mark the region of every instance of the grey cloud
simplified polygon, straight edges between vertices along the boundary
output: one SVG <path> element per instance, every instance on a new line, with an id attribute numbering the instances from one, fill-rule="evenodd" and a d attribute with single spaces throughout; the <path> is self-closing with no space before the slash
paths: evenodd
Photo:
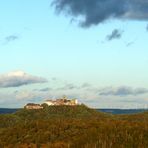
<path id="1" fill-rule="evenodd" d="M 134 42 L 129 42 L 125 45 L 128 47 L 134 44 Z"/>
<path id="2" fill-rule="evenodd" d="M 14 71 L 16 72 L 11 72 L 6 74 L 0 75 L 0 87 L 2 88 L 13 87 L 17 87 L 30 84 L 39 83 L 44 83 L 48 81 L 44 78 L 30 75 L 22 71 Z"/>
<path id="3" fill-rule="evenodd" d="M 83 83 L 81 86 L 81 88 L 87 88 L 92 87 L 92 85 L 88 83 Z"/>
<path id="4" fill-rule="evenodd" d="M 56 89 L 58 90 L 69 90 L 78 89 L 78 86 L 75 85 L 71 83 L 67 84 L 65 84 L 65 85 L 59 88 Z"/>
<path id="5" fill-rule="evenodd" d="M 106 37 L 108 41 L 110 41 L 114 39 L 120 39 L 122 35 L 123 31 L 117 30 L 119 29 L 114 29 L 111 34 L 107 35 L 107 37 Z"/>
<path id="6" fill-rule="evenodd" d="M 87 83 L 84 83 L 80 85 L 76 85 L 72 83 L 68 83 L 64 82 L 63 86 L 62 86 L 56 89 L 59 90 L 74 90 L 75 89 L 79 90 L 82 89 L 80 90 L 85 89 L 92 88 L 91 84 Z"/>
<path id="7" fill-rule="evenodd" d="M 36 92 L 28 90 L 20 90 L 22 91 L 18 91 L 18 92 L 13 95 L 15 95 L 15 99 L 19 101 L 24 100 L 30 101 L 34 101 L 34 102 L 38 100 L 38 101 L 43 99 L 44 95 L 44 93 L 40 92 Z"/>
<path id="8" fill-rule="evenodd" d="M 44 88 L 42 89 L 39 90 L 45 92 L 52 90 L 51 88 Z"/>
<path id="9" fill-rule="evenodd" d="M 80 25 L 83 27 L 89 27 L 92 25 L 98 25 L 98 24 L 110 19 L 118 19 L 137 20 L 148 20 L 148 1 L 146 0 L 101 0 L 53 0 L 52 4 L 55 8 L 58 13 L 63 12 L 64 14 L 72 16 L 72 18 L 76 18 L 80 19 Z"/>
<path id="10" fill-rule="evenodd" d="M 54 77 L 50 80 L 55 81 L 59 80 L 55 77 Z"/>
<path id="11" fill-rule="evenodd" d="M 74 89 L 78 88 L 76 85 L 72 84 L 67 84 L 65 87 L 68 89 Z"/>
<path id="12" fill-rule="evenodd" d="M 148 24 L 146 27 L 146 31 L 148 31 Z"/>
<path id="13" fill-rule="evenodd" d="M 19 36 L 15 35 L 11 35 L 6 37 L 4 38 L 6 39 L 4 39 L 6 43 L 8 43 L 19 39 Z"/>
<path id="14" fill-rule="evenodd" d="M 70 89 L 68 90 L 77 89 L 82 89 L 91 88 L 92 86 L 92 85 L 86 82 L 81 84 L 77 84 L 79 85 L 69 82 L 68 82 L 64 80 L 58 79 L 60 78 L 53 77 L 52 79 L 51 77 L 50 84 L 53 84 L 51 85 L 56 86 L 52 88 L 58 90 L 66 90 Z M 56 87 L 57 86 L 59 87 Z"/>
<path id="15" fill-rule="evenodd" d="M 47 88 L 38 89 L 34 89 L 34 91 L 36 91 L 47 92 L 53 89 L 51 88 L 45 87 Z"/>
<path id="16" fill-rule="evenodd" d="M 133 96 L 137 95 L 141 95 L 147 93 L 148 93 L 148 89 L 142 88 L 135 88 L 135 89 L 130 87 L 122 86 L 124 87 L 113 88 L 111 87 L 105 88 L 101 90 L 99 90 L 99 95 L 107 96 L 111 95 L 116 96 L 122 96 L 135 95 Z"/>

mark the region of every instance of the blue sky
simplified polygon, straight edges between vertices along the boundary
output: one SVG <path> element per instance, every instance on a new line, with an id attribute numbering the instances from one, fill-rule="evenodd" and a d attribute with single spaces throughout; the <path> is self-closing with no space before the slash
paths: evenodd
<path id="1" fill-rule="evenodd" d="M 41 1 L 31 0 L 16 0 L 10 1 L 6 0 L 1 2 L 0 7 L 0 29 L 0 66 L 0 107 L 21 107 L 28 102 L 41 102 L 46 98 L 54 98 L 63 95 L 67 95 L 70 97 L 76 97 L 81 102 L 93 107 L 108 108 L 108 107 L 119 108 L 139 108 L 148 106 L 148 69 L 147 65 L 148 61 L 148 47 L 147 43 L 148 35 L 148 31 L 146 30 L 147 22 L 146 20 L 141 21 L 135 20 L 125 20 L 111 19 L 94 26 L 87 28 L 79 27 L 77 22 L 71 22 L 69 17 L 66 15 L 57 15 L 53 7 L 50 6 L 52 1 L 47 0 Z M 23 72 L 27 75 L 27 84 L 25 83 L 18 86 L 14 86 L 4 85 L 3 80 L 8 80 L 8 75 L 14 80 L 17 76 L 13 73 L 20 71 L 19 79 L 26 79 Z M 38 81 L 34 83 L 28 82 L 31 77 L 40 77 L 45 79 L 48 81 L 42 83 Z M 118 38 L 114 37 L 111 41 L 106 38 L 110 36 L 115 29 L 122 35 Z"/>

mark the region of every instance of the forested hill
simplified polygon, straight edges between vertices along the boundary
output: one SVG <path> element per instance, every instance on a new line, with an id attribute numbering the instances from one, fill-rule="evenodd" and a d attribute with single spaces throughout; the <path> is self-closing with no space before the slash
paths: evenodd
<path id="1" fill-rule="evenodd" d="M 89 108 L 88 107 L 84 105 L 70 106 L 50 106 L 45 105 L 44 108 L 45 109 L 30 109 L 32 110 L 24 109 L 20 109 L 13 113 L 9 114 L 1 114 L 0 117 L 0 127 L 8 127 L 14 125 L 18 123 L 31 121 L 33 120 L 37 120 L 60 119 L 82 119 L 87 118 L 85 119 L 92 118 L 101 118 L 99 119 L 109 118 L 110 115 L 106 113 L 100 112 L 99 112 L 96 110 Z"/>
<path id="2" fill-rule="evenodd" d="M 108 114 L 101 112 L 97 112 L 99 111 L 86 107 L 88 106 L 82 105 L 79 105 L 75 106 L 44 106 L 44 109 L 34 110 L 30 110 L 22 109 L 16 112 L 15 115 L 20 118 L 29 119 L 44 119 L 59 118 L 82 118 L 95 117 L 99 116 L 100 118 L 103 117 L 103 118 L 107 116 L 108 116 Z"/>
<path id="3" fill-rule="evenodd" d="M 4 114 L 0 115 L 0 148 L 6 147 L 11 148 L 29 148 L 27 147 L 36 148 L 84 148 L 93 148 L 98 147 L 103 148 L 130 147 L 141 147 L 146 148 L 148 144 L 148 112 L 130 115 L 115 115 L 99 112 L 84 105 L 80 105 L 78 106 L 44 106 L 44 109 L 36 110 L 31 110 L 21 109 L 14 113 L 10 114 Z"/>

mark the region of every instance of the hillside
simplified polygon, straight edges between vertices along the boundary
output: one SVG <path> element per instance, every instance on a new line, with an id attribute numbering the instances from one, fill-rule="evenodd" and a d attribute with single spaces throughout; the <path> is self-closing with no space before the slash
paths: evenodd
<path id="1" fill-rule="evenodd" d="M 101 112 L 99 112 L 84 105 L 72 106 L 51 106 L 49 107 L 45 105 L 44 108 L 45 109 L 34 110 L 20 109 L 14 113 L 10 114 L 1 114 L 0 117 L 0 127 L 10 127 L 18 123 L 23 122 L 34 121 L 39 120 L 43 120 L 54 119 L 52 120 L 59 119 L 89 119 L 93 118 L 105 119 L 109 117 L 111 115 Z"/>
<path id="2" fill-rule="evenodd" d="M 97 117 L 97 116 L 101 117 L 99 118 L 108 116 L 107 114 L 102 112 L 97 112 L 99 111 L 86 107 L 88 106 L 82 105 L 79 105 L 75 106 L 53 106 L 47 107 L 49 106 L 44 106 L 44 109 L 36 110 L 30 110 L 22 109 L 18 111 L 13 115 L 15 115 L 22 119 L 30 119 L 28 120 L 37 119 L 43 119 L 60 118 L 80 118 Z"/>
<path id="3" fill-rule="evenodd" d="M 0 115 L 0 147 L 18 148 L 22 147 L 23 148 L 41 148 L 39 147 L 48 148 L 93 148 L 97 147 L 104 148 L 115 148 L 122 147 L 129 148 L 133 147 L 136 148 L 141 147 L 145 148 L 148 144 L 148 112 L 130 115 L 116 115 L 106 114 L 89 108 L 84 105 L 80 105 L 78 106 L 56 106 L 46 107 L 40 110 L 31 110 L 21 109 L 15 113 L 11 114 Z"/>

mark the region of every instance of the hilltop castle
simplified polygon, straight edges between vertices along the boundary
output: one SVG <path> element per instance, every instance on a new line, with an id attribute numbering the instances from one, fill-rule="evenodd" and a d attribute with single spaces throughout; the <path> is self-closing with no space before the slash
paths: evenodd
<path id="1" fill-rule="evenodd" d="M 78 100 L 76 99 L 69 99 L 65 96 L 63 97 L 55 100 L 49 99 L 45 100 L 43 103 L 43 104 L 47 104 L 49 106 L 60 106 L 65 105 L 70 106 L 74 106 L 78 105 Z M 29 103 L 23 107 L 26 109 L 43 109 L 43 106 L 40 104 Z"/>

